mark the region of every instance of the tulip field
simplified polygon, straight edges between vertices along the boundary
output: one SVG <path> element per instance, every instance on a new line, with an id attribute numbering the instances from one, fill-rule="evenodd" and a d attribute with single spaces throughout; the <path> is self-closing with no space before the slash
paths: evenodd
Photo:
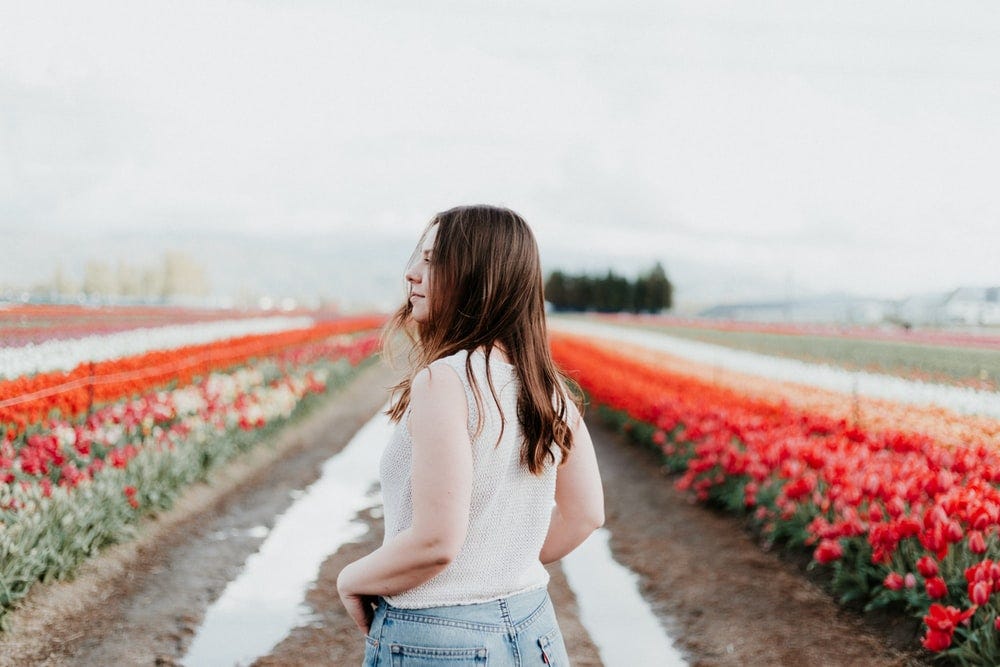
<path id="1" fill-rule="evenodd" d="M 0 555 L 0 620 L 39 581 L 64 578 L 103 546 L 130 538 L 141 518 L 169 508 L 185 486 L 204 478 L 215 466 L 265 441 L 278 427 L 308 410 L 322 395 L 343 385 L 376 350 L 381 317 L 317 318 L 302 315 L 270 316 L 149 308 L 90 309 L 71 307 L 15 306 L 0 310 Z"/>
<path id="2" fill-rule="evenodd" d="M 165 306 L 131 306 L 126 308 L 110 306 L 96 307 L 83 307 L 71 305 L 31 304 L 17 304 L 0 307 L 0 333 L 4 348 L 14 348 L 56 340 L 81 339 L 125 331 L 146 330 L 170 326 L 261 318 L 251 311 L 213 310 Z"/>
<path id="3" fill-rule="evenodd" d="M 846 395 L 805 385 L 735 372 L 722 373 L 704 364 L 621 342 L 561 331 L 551 337 L 556 362 L 574 377 L 603 415 L 633 438 L 658 450 L 668 465 L 679 474 L 675 483 L 700 500 L 747 517 L 764 540 L 810 552 L 813 567 L 827 570 L 832 588 L 843 602 L 893 610 L 922 618 L 921 645 L 936 656 L 957 664 L 1000 664 L 1000 419 L 989 415 L 964 413 L 932 405 L 903 404 L 881 398 Z"/>
<path id="4" fill-rule="evenodd" d="M 922 628 L 912 644 L 951 664 L 1000 664 L 1000 336 L 929 332 L 890 332 L 676 321 L 670 318 L 588 318 L 554 319 L 550 341 L 556 362 L 582 386 L 596 412 L 632 439 L 651 448 L 675 474 L 674 483 L 697 500 L 742 516 L 764 543 L 801 550 L 843 603 L 915 617 Z M 305 414 L 374 358 L 382 316 L 348 318 L 312 312 L 236 313 L 175 308 L 92 308 L 20 305 L 0 308 L 0 624 L 38 583 L 65 578 L 105 546 L 134 538 L 143 519 L 170 508 L 190 484 L 207 479 L 214 468 L 272 440 L 278 429 Z M 720 352 L 683 356 L 683 346 L 706 343 L 757 357 L 727 368 Z M 826 367 L 874 373 L 856 386 L 814 381 Z M 863 390 L 880 382 L 912 387 L 920 400 Z M 783 374 L 767 369 L 790 359 L 810 362 Z M 807 366 L 819 375 L 793 375 Z M 646 344 L 669 339 L 684 345 Z"/>
<path id="5" fill-rule="evenodd" d="M 874 327 L 738 322 L 716 322 L 657 316 L 615 316 L 602 316 L 605 321 L 659 331 L 675 337 L 810 362 L 832 364 L 853 370 L 896 375 L 914 380 L 994 391 L 1000 390 L 1000 333 L 980 333 Z"/>

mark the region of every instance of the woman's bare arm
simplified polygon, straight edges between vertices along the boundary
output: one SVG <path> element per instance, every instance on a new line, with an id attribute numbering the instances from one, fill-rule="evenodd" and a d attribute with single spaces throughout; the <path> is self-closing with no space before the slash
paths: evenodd
<path id="1" fill-rule="evenodd" d="M 467 427 L 468 411 L 464 387 L 454 371 L 443 367 L 423 370 L 415 377 L 411 388 L 409 430 L 412 441 L 412 490 L 413 518 L 411 526 L 370 554 L 346 566 L 338 576 L 338 589 L 342 595 L 394 595 L 423 583 L 441 572 L 457 555 L 465 540 L 468 528 L 473 476 L 472 449 Z"/>
<path id="2" fill-rule="evenodd" d="M 570 405 L 570 422 L 573 426 L 573 445 L 569 457 L 557 470 L 555 501 L 548 532 L 540 553 L 541 563 L 547 564 L 560 559 L 577 547 L 595 530 L 604 524 L 604 501 L 603 490 L 593 445 L 588 429 L 575 407 Z"/>

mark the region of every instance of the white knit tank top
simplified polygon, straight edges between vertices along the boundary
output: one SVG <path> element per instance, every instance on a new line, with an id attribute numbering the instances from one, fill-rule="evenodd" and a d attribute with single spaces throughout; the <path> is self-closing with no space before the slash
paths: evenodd
<path id="1" fill-rule="evenodd" d="M 519 461 L 523 436 L 517 417 L 517 396 L 519 384 L 514 367 L 500 360 L 496 352 L 490 356 L 491 375 L 505 420 L 503 436 L 498 444 L 502 416 L 487 384 L 485 354 L 479 349 L 471 354 L 473 373 L 481 393 L 484 418 L 482 432 L 472 440 L 474 475 L 467 537 L 457 557 L 440 573 L 426 582 L 400 594 L 385 598 L 389 604 L 403 609 L 479 603 L 546 586 L 550 577 L 538 559 L 548 529 L 554 502 L 556 464 L 548 464 L 541 475 L 535 476 Z M 383 454 L 380 465 L 380 476 L 384 503 L 385 543 L 412 524 L 411 468 L 412 442 L 407 427 L 410 411 L 406 409 Z M 432 362 L 431 368 L 438 372 L 456 372 L 465 387 L 469 416 L 468 427 L 471 440 L 476 430 L 478 415 L 475 398 L 466 374 L 467 350 Z M 558 463 L 560 451 L 554 448 Z"/>

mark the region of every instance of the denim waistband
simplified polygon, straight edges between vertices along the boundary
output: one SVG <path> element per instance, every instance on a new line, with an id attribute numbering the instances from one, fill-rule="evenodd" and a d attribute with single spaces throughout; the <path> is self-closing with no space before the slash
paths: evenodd
<path id="1" fill-rule="evenodd" d="M 546 587 L 541 587 L 486 602 L 463 605 L 453 605 L 416 609 L 398 608 L 388 604 L 383 598 L 379 598 L 379 606 L 384 609 L 387 618 L 450 625 L 494 632 L 506 632 L 519 630 L 530 625 L 545 608 L 548 600 L 548 592 Z"/>

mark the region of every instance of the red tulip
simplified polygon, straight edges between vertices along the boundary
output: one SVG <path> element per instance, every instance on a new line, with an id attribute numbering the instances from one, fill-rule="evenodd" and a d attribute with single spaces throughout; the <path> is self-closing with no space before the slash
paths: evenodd
<path id="1" fill-rule="evenodd" d="M 975 612 L 975 608 L 971 608 L 965 611 L 961 611 L 954 607 L 934 603 L 930 605 L 928 614 L 923 617 L 925 624 L 932 630 L 949 633 L 949 635 L 954 632 L 958 624 L 968 619 Z"/>
<path id="2" fill-rule="evenodd" d="M 826 564 L 832 562 L 841 558 L 843 554 L 843 548 L 838 540 L 823 539 L 820 543 L 814 553 L 815 560 L 822 564 Z"/>
<path id="3" fill-rule="evenodd" d="M 868 513 L 868 518 L 871 523 L 877 523 L 882 521 L 884 517 L 882 510 L 877 504 L 873 504 L 869 506 Z"/>
<path id="4" fill-rule="evenodd" d="M 885 578 L 883 582 L 884 587 L 890 590 L 896 591 L 901 590 L 904 586 L 904 581 L 903 576 L 896 572 L 890 572 Z"/>
<path id="5" fill-rule="evenodd" d="M 933 599 L 943 598 L 948 593 L 947 584 L 939 577 L 933 577 L 926 580 L 925 584 L 927 595 Z"/>
<path id="6" fill-rule="evenodd" d="M 136 498 L 137 490 L 133 485 L 128 485 L 123 488 L 123 492 L 126 497 L 129 504 L 134 508 L 138 508 L 139 504 L 138 500 Z"/>
<path id="7" fill-rule="evenodd" d="M 921 575 L 928 578 L 937 576 L 939 571 L 936 561 L 929 556 L 922 556 L 917 563 L 917 568 Z"/>
<path id="8" fill-rule="evenodd" d="M 931 651 L 942 651 L 948 648 L 952 642 L 952 634 L 933 630 L 929 630 L 921 642 L 923 647 Z"/>
<path id="9" fill-rule="evenodd" d="M 980 606 L 985 605 L 988 601 L 992 591 L 990 585 L 984 581 L 979 581 L 971 585 L 970 600 L 975 604 Z"/>
<path id="10" fill-rule="evenodd" d="M 968 539 L 968 547 L 971 552 L 977 554 L 983 554 L 986 550 L 986 544 L 982 532 L 978 530 L 974 530 L 969 532 Z"/>

